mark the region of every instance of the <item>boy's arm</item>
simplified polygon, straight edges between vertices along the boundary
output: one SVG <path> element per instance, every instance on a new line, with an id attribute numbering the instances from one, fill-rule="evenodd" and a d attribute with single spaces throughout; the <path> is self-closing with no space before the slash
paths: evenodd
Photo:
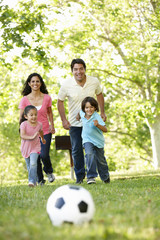
<path id="1" fill-rule="evenodd" d="M 106 132 L 107 132 L 107 130 L 106 126 L 103 126 L 99 124 L 97 120 L 93 120 L 94 124 L 94 126 L 98 127 L 101 131 Z"/>

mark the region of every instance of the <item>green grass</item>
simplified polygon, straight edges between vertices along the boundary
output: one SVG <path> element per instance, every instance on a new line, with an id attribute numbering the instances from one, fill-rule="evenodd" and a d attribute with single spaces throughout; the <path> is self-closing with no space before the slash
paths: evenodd
<path id="1" fill-rule="evenodd" d="M 47 184 L 43 187 L 29 188 L 27 185 L 27 181 L 6 183 L 2 184 L 0 190 L 0 240 L 45 240 L 53 239 L 58 240 L 62 239 L 69 240 L 83 239 L 88 240 L 99 240 L 103 239 L 116 240 L 160 240 L 160 172 L 156 171 L 157 172 L 148 172 L 129 174 L 119 174 L 111 173 L 111 184 L 104 184 L 98 179 L 96 185 L 87 185 L 85 181 L 81 186 L 89 190 L 93 197 L 95 203 L 96 209 L 93 221 L 80 226 L 70 225 L 66 224 L 60 227 L 54 227 L 51 223 L 46 211 L 46 206 L 47 200 L 51 193 L 58 187 L 65 184 L 76 184 L 68 178 L 58 179 L 52 184 Z"/>

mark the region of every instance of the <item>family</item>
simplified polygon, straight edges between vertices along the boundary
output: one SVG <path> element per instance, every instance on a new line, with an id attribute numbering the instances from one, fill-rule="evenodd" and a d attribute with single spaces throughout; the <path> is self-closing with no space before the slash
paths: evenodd
<path id="1" fill-rule="evenodd" d="M 96 182 L 95 178 L 99 175 L 101 179 L 104 183 L 110 183 L 110 178 L 107 161 L 104 155 L 104 139 L 103 132 L 107 132 L 107 129 L 105 125 L 106 117 L 104 109 L 104 99 L 100 85 L 100 84 L 97 78 L 86 75 L 86 65 L 84 61 L 78 58 L 71 61 L 71 70 L 73 77 L 64 81 L 59 91 L 57 105 L 64 129 L 69 130 L 72 148 L 72 154 L 74 165 L 74 169 L 76 177 L 76 183 L 81 184 L 86 176 L 87 180 L 87 184 L 95 184 Z M 55 132 L 52 109 L 52 100 L 48 93 L 46 86 L 41 76 L 37 73 L 31 73 L 28 77 L 24 85 L 22 92 L 23 97 L 20 102 L 19 107 L 20 111 L 20 115 L 19 119 L 20 125 L 21 149 L 22 155 L 25 159 L 27 165 L 29 186 L 34 187 L 37 183 L 44 186 L 45 182 L 43 171 L 47 174 L 49 182 L 53 182 L 55 178 L 49 153 L 52 136 Z M 69 118 L 66 117 L 65 111 L 64 100 L 68 98 Z M 100 108 L 100 116 L 98 113 Z M 95 98 L 94 98 L 96 94 L 97 101 Z"/>

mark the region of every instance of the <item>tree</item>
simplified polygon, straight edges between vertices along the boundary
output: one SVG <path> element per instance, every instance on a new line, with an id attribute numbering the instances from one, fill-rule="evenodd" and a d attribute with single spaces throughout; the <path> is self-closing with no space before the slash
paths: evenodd
<path id="1" fill-rule="evenodd" d="M 75 1 L 66 1 L 64 7 L 59 14 L 68 16 L 67 13 L 70 13 L 70 18 L 72 15 L 72 23 L 63 29 L 60 36 L 63 36 L 63 49 L 67 47 L 78 56 L 84 56 L 89 63 L 90 71 L 98 74 L 101 79 L 105 79 L 103 82 L 105 86 L 110 85 L 109 91 L 106 95 L 106 100 L 108 93 L 112 94 L 111 99 L 117 99 L 124 106 L 126 101 L 134 102 L 129 107 L 134 110 L 129 112 L 130 118 L 134 119 L 135 124 L 138 117 L 142 122 L 142 126 L 146 124 L 149 129 L 151 138 L 154 164 L 155 168 L 160 167 L 160 150 L 159 146 L 160 138 L 160 116 L 159 112 L 160 106 L 160 44 L 159 40 L 160 32 L 159 28 L 160 22 L 159 12 L 160 8 L 158 1 L 151 1 L 147 0 L 141 1 L 138 0 L 134 1 L 109 1 L 104 0 L 94 1 L 96 0 L 84 1 L 79 0 Z M 124 134 L 127 134 L 128 130 L 132 128 L 131 123 L 130 126 L 123 130 Z M 146 127 L 144 127 L 143 131 L 146 131 Z M 148 156 L 151 154 L 148 151 Z"/>

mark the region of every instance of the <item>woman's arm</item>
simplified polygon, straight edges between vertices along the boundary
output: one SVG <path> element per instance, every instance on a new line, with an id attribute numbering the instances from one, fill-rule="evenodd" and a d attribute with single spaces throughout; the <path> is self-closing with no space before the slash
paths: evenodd
<path id="1" fill-rule="evenodd" d="M 43 132 L 42 128 L 39 132 L 39 134 L 41 138 L 42 143 L 45 144 L 46 144 L 46 140 L 44 138 Z"/>
<path id="2" fill-rule="evenodd" d="M 19 122 L 21 120 L 24 110 L 25 109 L 20 109 Z"/>
<path id="3" fill-rule="evenodd" d="M 53 117 L 52 108 L 50 107 L 48 107 L 47 111 L 50 124 L 51 124 L 51 133 L 54 134 L 55 132 L 54 124 Z"/>

